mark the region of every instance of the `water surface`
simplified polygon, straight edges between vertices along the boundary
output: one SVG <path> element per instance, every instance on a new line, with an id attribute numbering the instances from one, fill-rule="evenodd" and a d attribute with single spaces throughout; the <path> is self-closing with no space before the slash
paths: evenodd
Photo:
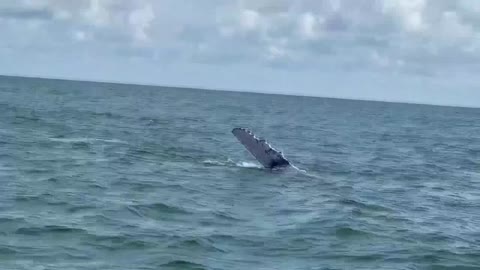
<path id="1" fill-rule="evenodd" d="M 6 77 L 0 77 L 0 262 L 1 269 L 480 269 L 480 110 L 474 109 L 386 103 L 170 88 Z M 229 131 L 236 126 L 248 127 L 280 149 L 293 164 L 305 171 L 270 172 L 261 168 Z"/>

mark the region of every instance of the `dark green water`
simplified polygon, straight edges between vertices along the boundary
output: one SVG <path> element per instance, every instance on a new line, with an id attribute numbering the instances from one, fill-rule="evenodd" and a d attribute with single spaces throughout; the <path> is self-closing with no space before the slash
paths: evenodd
<path id="1" fill-rule="evenodd" d="M 0 77 L 0 269 L 480 269 L 480 110 L 472 109 L 353 101 L 123 85 Z M 283 151 L 288 159 L 306 172 L 297 171 L 271 172 L 260 168 L 229 131 L 238 126 L 248 127 Z"/>

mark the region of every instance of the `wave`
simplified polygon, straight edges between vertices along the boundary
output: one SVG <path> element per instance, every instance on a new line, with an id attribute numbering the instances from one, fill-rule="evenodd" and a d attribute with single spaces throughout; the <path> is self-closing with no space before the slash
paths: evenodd
<path id="1" fill-rule="evenodd" d="M 9 255 L 15 255 L 19 253 L 16 249 L 10 247 L 2 246 L 4 247 L 0 247 L 0 254 L 4 255 L 2 256 Z"/>
<path id="2" fill-rule="evenodd" d="M 122 115 L 116 114 L 109 112 L 95 112 L 87 111 L 87 113 L 89 113 L 97 117 L 99 117 L 114 118 L 119 119 L 123 117 Z"/>
<path id="3" fill-rule="evenodd" d="M 212 251 L 225 252 L 224 250 L 217 247 L 213 245 L 213 242 L 208 239 L 202 238 L 192 238 L 188 239 L 185 239 L 176 241 L 168 246 L 170 248 L 178 248 L 184 250 L 207 250 Z"/>
<path id="4" fill-rule="evenodd" d="M 16 234 L 31 235 L 39 235 L 47 233 L 61 233 L 65 234 L 80 233 L 87 233 L 87 231 L 83 229 L 75 228 L 66 226 L 52 225 L 46 225 L 48 226 L 36 227 L 24 227 L 18 228 L 15 232 Z"/>
<path id="5" fill-rule="evenodd" d="M 343 205 L 356 207 L 361 209 L 374 211 L 381 212 L 388 212 L 386 213 L 393 211 L 393 210 L 385 206 L 364 202 L 357 200 L 353 199 L 343 198 L 344 199 L 340 199 L 339 203 Z"/>
<path id="6" fill-rule="evenodd" d="M 227 212 L 221 211 L 214 211 L 213 215 L 217 218 L 222 219 L 229 221 L 233 221 L 236 222 L 240 221 L 244 221 L 243 219 L 236 217 L 232 214 Z"/>
<path id="7" fill-rule="evenodd" d="M 204 269 L 208 269 L 203 265 L 192 262 L 184 260 L 174 260 L 172 261 L 171 261 L 162 265 L 161 264 L 162 268 L 171 269 L 193 269 L 197 270 Z"/>
<path id="8" fill-rule="evenodd" d="M 356 229 L 349 226 L 343 226 L 335 229 L 335 235 L 340 238 L 344 238 L 361 237 L 366 237 L 370 235 L 371 234 L 362 230 Z"/>
<path id="9" fill-rule="evenodd" d="M 127 144 L 127 142 L 121 140 L 115 139 L 109 139 L 89 138 L 50 138 L 48 139 L 55 142 L 70 143 L 83 143 L 102 142 L 110 143 L 123 144 Z"/>
<path id="10" fill-rule="evenodd" d="M 135 239 L 135 238 L 128 234 L 122 233 L 111 235 L 101 235 L 94 233 L 90 233 L 85 237 L 91 240 L 86 244 L 94 247 L 107 250 L 130 250 L 134 249 L 150 248 L 158 245 L 153 241 L 139 239 Z"/>
<path id="11" fill-rule="evenodd" d="M 190 212 L 180 207 L 158 202 L 159 203 L 145 204 L 131 205 L 127 207 L 128 210 L 136 215 L 140 216 L 141 217 L 146 216 L 153 217 L 160 216 L 163 214 L 190 214 Z"/>

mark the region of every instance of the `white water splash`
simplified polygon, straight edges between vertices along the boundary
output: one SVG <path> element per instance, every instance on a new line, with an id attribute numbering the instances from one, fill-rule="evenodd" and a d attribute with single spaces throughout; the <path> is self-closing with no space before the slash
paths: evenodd
<path id="1" fill-rule="evenodd" d="M 219 166 L 235 166 L 245 168 L 262 168 L 264 167 L 259 164 L 254 162 L 245 161 L 242 161 L 236 162 L 230 159 L 224 160 L 226 161 L 212 160 L 208 159 L 202 162 L 205 164 Z"/>
<path id="2" fill-rule="evenodd" d="M 262 168 L 264 167 L 259 164 L 252 162 L 248 162 L 242 161 L 244 162 L 238 162 L 237 161 L 236 166 L 246 168 Z"/>
<path id="3" fill-rule="evenodd" d="M 290 166 L 296 170 L 302 173 L 307 174 L 307 171 L 299 168 L 294 165 L 290 163 Z"/>
<path id="4" fill-rule="evenodd" d="M 224 162 L 220 161 L 207 159 L 208 160 L 204 160 L 203 163 L 208 165 L 212 165 L 223 166 L 227 165 L 227 162 L 223 161 Z"/>
<path id="5" fill-rule="evenodd" d="M 312 178 L 320 179 L 322 178 L 317 175 L 315 175 L 310 173 L 305 170 L 301 169 L 290 163 L 290 166 L 298 172 L 304 175 Z"/>
<path id="6" fill-rule="evenodd" d="M 255 162 L 249 161 L 239 161 L 237 162 L 229 158 L 226 160 L 221 161 L 219 160 L 214 160 L 208 159 L 203 161 L 204 164 L 216 166 L 233 166 L 245 168 L 253 168 L 264 169 L 264 167 L 260 164 Z M 310 177 L 318 178 L 318 176 L 313 175 L 309 173 L 305 170 L 301 169 L 294 165 L 290 163 L 290 167 L 291 167 L 296 171 Z"/>

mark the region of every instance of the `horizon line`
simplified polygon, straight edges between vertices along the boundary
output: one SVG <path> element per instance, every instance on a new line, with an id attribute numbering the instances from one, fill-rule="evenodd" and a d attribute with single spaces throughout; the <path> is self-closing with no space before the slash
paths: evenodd
<path id="1" fill-rule="evenodd" d="M 182 89 L 225 92 L 236 93 L 263 94 L 261 95 L 274 95 L 298 97 L 320 98 L 327 99 L 332 99 L 350 101 L 373 102 L 398 104 L 413 105 L 427 106 L 446 107 L 457 108 L 476 109 L 480 109 L 480 106 L 476 107 L 464 105 L 433 104 L 408 101 L 372 99 L 366 99 L 351 97 L 329 96 L 316 96 L 303 94 L 299 94 L 276 92 L 269 92 L 254 90 L 228 89 L 210 88 L 206 87 L 192 86 L 157 84 L 153 84 L 133 82 L 109 81 L 96 81 L 91 79 L 87 79 L 59 77 L 47 77 L 32 75 L 4 74 L 0 74 L 0 77 L 25 78 L 28 79 L 54 80 L 75 82 L 98 83 L 108 84 L 127 85 L 150 87 L 160 87 Z"/>

